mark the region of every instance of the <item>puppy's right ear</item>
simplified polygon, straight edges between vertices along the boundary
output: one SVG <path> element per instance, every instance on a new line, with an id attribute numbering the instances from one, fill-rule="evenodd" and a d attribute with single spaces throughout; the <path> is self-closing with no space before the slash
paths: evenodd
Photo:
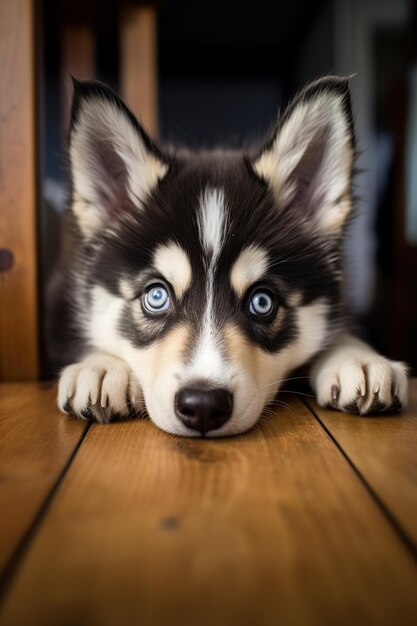
<path id="1" fill-rule="evenodd" d="M 74 92 L 70 136 L 70 162 L 73 190 L 72 207 L 84 235 L 91 236 L 99 229 L 106 226 L 125 212 L 140 211 L 146 198 L 166 174 L 169 168 L 169 163 L 148 136 L 130 111 L 109 87 L 96 81 L 74 81 Z"/>

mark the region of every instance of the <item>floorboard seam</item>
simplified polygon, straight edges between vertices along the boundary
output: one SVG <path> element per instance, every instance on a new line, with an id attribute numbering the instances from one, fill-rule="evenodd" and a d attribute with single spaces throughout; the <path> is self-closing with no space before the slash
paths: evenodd
<path id="1" fill-rule="evenodd" d="M 390 524 L 403 544 L 413 557 L 417 564 L 417 547 L 411 538 L 397 519 L 374 489 L 369 483 L 364 476 L 332 433 L 319 416 L 313 407 L 305 399 L 301 399 L 305 405 L 319 423 L 327 435 L 333 442 L 341 453 L 364 486 L 367 491 Z"/>
<path id="2" fill-rule="evenodd" d="M 76 456 L 92 424 L 88 423 L 79 440 L 71 453 L 48 494 L 35 515 L 32 521 L 9 560 L 0 576 L 0 607 L 6 598 L 6 594 L 29 547 L 49 508 Z"/>

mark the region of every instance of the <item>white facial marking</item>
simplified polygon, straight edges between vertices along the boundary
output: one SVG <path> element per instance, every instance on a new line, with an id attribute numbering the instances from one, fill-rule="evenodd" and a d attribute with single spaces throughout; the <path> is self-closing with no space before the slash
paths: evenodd
<path id="1" fill-rule="evenodd" d="M 204 250 L 208 256 L 206 267 L 206 292 L 207 296 L 206 307 L 201 332 L 194 355 L 187 374 L 188 378 L 203 378 L 225 383 L 228 373 L 220 349 L 214 321 L 214 275 L 225 238 L 225 232 L 227 224 L 227 210 L 225 206 L 224 191 L 217 189 L 208 188 L 201 197 L 198 218 L 198 224 L 200 240 Z"/>
<path id="2" fill-rule="evenodd" d="M 232 287 L 240 298 L 241 298 L 249 286 L 263 277 L 267 271 L 268 265 L 268 256 L 265 250 L 255 245 L 251 245 L 242 251 L 232 267 L 230 278 Z"/>
<path id="3" fill-rule="evenodd" d="M 328 302 L 324 299 L 320 298 L 311 304 L 299 307 L 296 312 L 297 314 L 298 338 L 295 345 L 289 347 L 290 356 L 290 361 L 289 368 L 293 369 L 304 363 L 322 348 L 325 344 L 328 333 L 328 323 L 327 316 L 329 309 Z"/>
<path id="4" fill-rule="evenodd" d="M 92 299 L 91 312 L 86 330 L 88 338 L 90 343 L 97 348 L 120 357 L 120 335 L 118 331 L 118 324 L 121 312 L 125 302 L 123 298 L 115 296 L 101 286 L 95 286 L 92 291 Z"/>
<path id="5" fill-rule="evenodd" d="M 224 239 L 225 231 L 227 224 L 227 214 L 225 206 L 224 191 L 213 188 L 209 188 L 201 195 L 198 219 L 198 224 L 200 240 L 205 251 L 213 253 L 217 261 Z"/>
<path id="6" fill-rule="evenodd" d="M 190 286 L 192 277 L 192 272 L 190 262 L 186 253 L 176 242 L 171 242 L 167 244 L 159 246 L 155 252 L 153 262 L 155 267 L 173 286 L 177 296 L 181 297 Z"/>

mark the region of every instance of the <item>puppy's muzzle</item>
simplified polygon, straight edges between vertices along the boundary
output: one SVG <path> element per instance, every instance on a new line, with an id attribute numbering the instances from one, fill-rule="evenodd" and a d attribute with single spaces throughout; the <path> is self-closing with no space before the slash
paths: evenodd
<path id="1" fill-rule="evenodd" d="M 175 397 L 175 412 L 177 416 L 184 425 L 189 428 L 200 432 L 204 436 L 206 432 L 217 430 L 227 422 L 231 416 L 233 407 L 233 396 L 229 391 L 220 388 L 212 389 L 203 389 L 195 387 L 187 387 L 179 390 Z"/>

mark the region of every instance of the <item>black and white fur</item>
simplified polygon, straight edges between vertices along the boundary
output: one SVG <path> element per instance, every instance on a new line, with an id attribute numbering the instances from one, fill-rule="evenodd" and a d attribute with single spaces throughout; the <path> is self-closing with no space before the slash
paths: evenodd
<path id="1" fill-rule="evenodd" d="M 61 371 L 58 402 L 61 409 L 76 416 L 104 422 L 147 412 L 154 423 L 167 432 L 188 436 L 223 436 L 244 432 L 255 424 L 265 406 L 273 400 L 282 383 L 297 367 L 311 362 L 310 381 L 321 405 L 363 414 L 404 406 L 407 398 L 406 366 L 386 359 L 345 331 L 341 250 L 343 235 L 352 210 L 352 175 L 355 151 L 348 79 L 328 76 L 307 86 L 293 101 L 262 148 L 245 152 L 222 150 L 191 152 L 184 150 L 162 152 L 149 138 L 129 110 L 109 88 L 97 82 L 75 82 L 69 152 L 72 183 L 71 209 L 76 221 L 75 238 L 55 293 L 52 314 L 52 343 L 56 360 L 69 364 Z M 226 390 L 232 400 L 230 417 L 218 428 L 192 428 L 177 417 L 175 405 L 180 390 L 188 388 Z M 147 290 L 153 284 L 164 284 L 169 296 L 169 309 L 155 314 L 144 307 Z M 274 306 L 268 317 L 251 313 L 254 292 L 267 293 Z"/>

